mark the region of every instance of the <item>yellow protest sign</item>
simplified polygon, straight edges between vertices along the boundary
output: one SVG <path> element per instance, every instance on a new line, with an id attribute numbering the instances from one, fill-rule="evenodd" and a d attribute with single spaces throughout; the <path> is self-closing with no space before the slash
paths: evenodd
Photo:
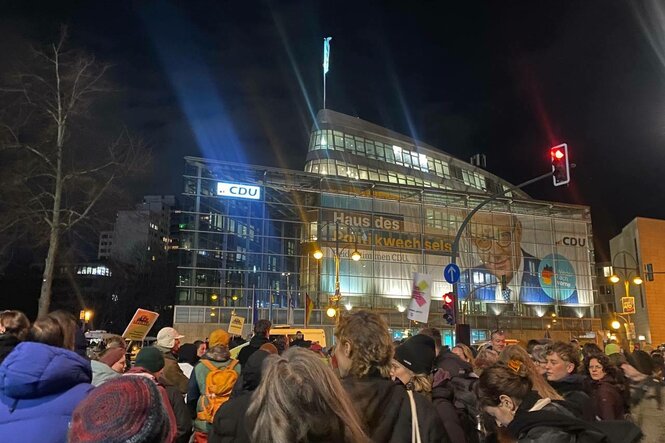
<path id="1" fill-rule="evenodd" d="M 242 335 L 242 332 L 245 319 L 242 317 L 235 315 L 231 315 L 228 331 L 230 334 L 239 336 Z"/>
<path id="2" fill-rule="evenodd" d="M 144 340 L 150 330 L 158 318 L 159 314 L 155 312 L 139 308 L 136 312 L 122 335 L 123 338 L 130 340 L 140 341 Z"/>

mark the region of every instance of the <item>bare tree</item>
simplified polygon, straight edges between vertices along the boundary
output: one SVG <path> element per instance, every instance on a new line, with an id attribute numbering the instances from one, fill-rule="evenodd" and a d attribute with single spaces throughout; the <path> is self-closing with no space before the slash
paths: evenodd
<path id="1" fill-rule="evenodd" d="M 94 216 L 101 200 L 112 194 L 118 181 L 141 170 L 149 159 L 149 154 L 142 143 L 123 130 L 112 140 L 105 142 L 88 128 L 93 127 L 91 115 L 102 96 L 110 90 L 103 82 L 109 66 L 98 62 L 90 55 L 66 48 L 67 32 L 63 26 L 58 42 L 40 50 L 34 50 L 30 61 L 1 89 L 0 135 L 1 173 L 4 186 L 0 186 L 0 233 L 11 233 L 15 236 L 28 234 L 36 240 L 42 239 L 47 251 L 39 301 L 39 316 L 49 312 L 56 259 L 62 237 L 66 233 Z"/>

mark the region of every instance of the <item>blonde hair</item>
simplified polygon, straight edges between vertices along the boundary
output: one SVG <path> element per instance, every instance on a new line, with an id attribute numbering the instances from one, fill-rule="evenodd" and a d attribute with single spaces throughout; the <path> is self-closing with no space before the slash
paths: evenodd
<path id="1" fill-rule="evenodd" d="M 454 347 L 454 348 L 458 348 L 462 350 L 463 354 L 469 363 L 473 366 L 474 364 L 474 356 L 472 350 L 466 345 L 462 343 L 457 343 Z"/>
<path id="2" fill-rule="evenodd" d="M 480 350 L 477 356 L 474 361 L 473 367 L 476 374 L 479 375 L 487 368 L 493 365 L 497 362 L 499 358 L 499 354 L 492 349 L 486 348 L 481 350 Z"/>
<path id="3" fill-rule="evenodd" d="M 311 351 L 295 347 L 288 350 L 281 355 L 270 355 L 265 359 L 262 380 L 252 397 L 246 417 L 253 426 L 251 433 L 251 441 L 282 443 L 313 441 L 321 437 L 352 443 L 369 442 L 369 438 L 363 432 L 361 422 L 353 406 L 339 380 L 328 366 Z"/>
<path id="4" fill-rule="evenodd" d="M 361 310 L 340 317 L 335 332 L 335 336 L 338 341 L 337 345 L 343 346 L 348 342 L 350 346 L 351 367 L 348 374 L 355 377 L 362 377 L 366 375 L 374 368 L 379 371 L 380 375 L 386 378 L 390 377 L 390 370 L 394 352 L 394 348 L 387 324 L 381 316 L 375 313 Z"/>
<path id="5" fill-rule="evenodd" d="M 549 398 L 553 400 L 563 400 L 563 398 L 540 374 L 532 359 L 528 354 L 525 349 L 518 345 L 508 345 L 501 353 L 499 359 L 503 362 L 507 363 L 511 361 L 518 361 L 522 363 L 527 375 L 531 381 L 534 390 L 537 391 L 541 398 Z"/>

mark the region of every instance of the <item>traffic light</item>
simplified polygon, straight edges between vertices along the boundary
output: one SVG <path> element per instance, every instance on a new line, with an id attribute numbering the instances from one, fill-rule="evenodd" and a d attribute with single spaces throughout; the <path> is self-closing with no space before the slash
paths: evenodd
<path id="1" fill-rule="evenodd" d="M 443 295 L 443 312 L 444 310 L 443 318 L 449 325 L 453 325 L 456 323 L 455 314 L 455 297 L 454 293 L 450 292 Z"/>
<path id="2" fill-rule="evenodd" d="M 564 185 L 570 182 L 570 170 L 567 146 L 566 143 L 550 148 L 550 152 L 553 175 L 553 182 L 554 186 L 559 186 Z"/>

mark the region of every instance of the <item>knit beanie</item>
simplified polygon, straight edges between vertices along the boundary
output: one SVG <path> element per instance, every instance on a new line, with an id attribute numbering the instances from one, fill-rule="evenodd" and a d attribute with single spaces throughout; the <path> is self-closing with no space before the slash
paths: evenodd
<path id="1" fill-rule="evenodd" d="M 73 443 L 118 443 L 122 442 L 147 443 L 167 441 L 171 427 L 168 414 L 162 402 L 162 398 L 155 383 L 151 380 L 141 376 L 125 376 L 110 380 L 91 391 L 85 399 L 81 401 L 74 411 L 71 420 L 68 442 Z"/>
<path id="2" fill-rule="evenodd" d="M 407 368 L 416 374 L 429 374 L 432 369 L 435 357 L 435 341 L 430 337 L 425 335 L 419 334 L 408 339 L 402 344 L 395 349 L 395 359 Z"/>
<path id="3" fill-rule="evenodd" d="M 654 363 L 650 355 L 644 351 L 638 350 L 627 355 L 627 362 L 641 373 L 649 376 L 653 374 L 655 367 Z"/>
<path id="4" fill-rule="evenodd" d="M 222 329 L 217 329 L 211 332 L 208 341 L 208 345 L 210 349 L 216 346 L 228 346 L 230 341 L 231 337 L 229 333 Z"/>
<path id="5" fill-rule="evenodd" d="M 121 348 L 108 348 L 103 352 L 99 358 L 99 362 L 100 361 L 104 363 L 110 367 L 119 361 L 125 354 L 125 349 Z"/>
<path id="6" fill-rule="evenodd" d="M 158 349 L 154 347 L 145 347 L 140 350 L 136 357 L 134 366 L 143 368 L 147 370 L 152 373 L 155 373 L 159 371 L 164 367 L 165 363 L 163 353 Z"/>

